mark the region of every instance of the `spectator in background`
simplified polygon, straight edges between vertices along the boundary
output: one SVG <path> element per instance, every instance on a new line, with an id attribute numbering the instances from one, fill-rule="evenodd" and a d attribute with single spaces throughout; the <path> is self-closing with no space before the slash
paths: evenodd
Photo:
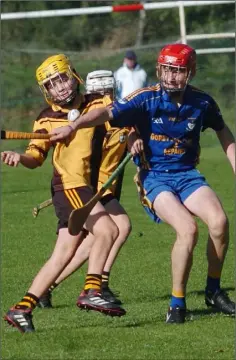
<path id="1" fill-rule="evenodd" d="M 123 66 L 118 69 L 115 73 L 115 78 L 118 83 L 119 90 L 118 91 L 118 95 L 120 98 L 124 98 L 132 92 L 138 89 L 145 87 L 147 84 L 147 74 L 143 68 L 139 65 L 137 61 L 137 57 L 134 51 L 128 50 L 125 55 L 124 59 Z"/>

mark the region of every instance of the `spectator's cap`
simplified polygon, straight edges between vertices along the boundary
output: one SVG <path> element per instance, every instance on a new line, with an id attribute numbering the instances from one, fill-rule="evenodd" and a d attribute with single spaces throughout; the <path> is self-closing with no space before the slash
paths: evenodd
<path id="1" fill-rule="evenodd" d="M 137 58 L 137 57 L 134 51 L 130 50 L 128 50 L 125 54 L 125 58 L 132 60 L 136 60 Z"/>

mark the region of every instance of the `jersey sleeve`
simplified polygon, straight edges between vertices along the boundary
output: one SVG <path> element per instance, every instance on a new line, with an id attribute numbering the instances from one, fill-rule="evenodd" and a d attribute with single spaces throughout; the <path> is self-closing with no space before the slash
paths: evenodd
<path id="1" fill-rule="evenodd" d="M 211 100 L 208 105 L 205 113 L 204 116 L 202 128 L 202 131 L 204 131 L 208 128 L 210 128 L 216 131 L 220 131 L 224 128 L 225 124 L 220 110 L 219 107 L 216 102 L 212 99 Z"/>
<path id="2" fill-rule="evenodd" d="M 51 145 L 51 144 L 49 140 L 40 139 L 38 140 L 35 139 L 30 141 L 28 146 L 26 149 L 25 154 L 32 156 L 41 166 L 46 159 Z M 33 132 L 44 133 L 49 133 L 51 129 L 49 129 L 48 121 L 39 121 L 34 121 Z"/>
<path id="3" fill-rule="evenodd" d="M 132 96 L 132 94 L 127 97 L 113 102 L 111 109 L 113 117 L 113 118 L 110 122 L 111 126 L 114 127 L 134 127 L 139 121 L 140 117 L 144 111 L 143 106 L 143 102 L 141 97 L 139 94 L 137 95 Z"/>

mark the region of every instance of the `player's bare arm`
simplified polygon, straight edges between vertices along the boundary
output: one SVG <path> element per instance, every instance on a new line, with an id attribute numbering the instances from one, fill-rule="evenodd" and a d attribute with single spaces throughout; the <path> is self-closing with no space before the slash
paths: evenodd
<path id="1" fill-rule="evenodd" d="M 223 149 L 227 156 L 232 167 L 235 173 L 235 139 L 231 131 L 226 124 L 225 127 L 220 131 L 216 132 L 219 140 Z"/>
<path id="2" fill-rule="evenodd" d="M 66 126 L 55 129 L 51 132 L 52 137 L 49 139 L 52 141 L 59 141 L 63 140 L 71 135 L 73 131 L 75 131 L 82 128 L 92 127 L 103 124 L 107 121 L 112 120 L 113 116 L 111 110 L 107 107 L 108 108 L 103 108 L 95 109 L 82 116 L 80 116 L 68 125 Z"/>
<path id="3" fill-rule="evenodd" d="M 16 152 L 10 151 L 4 151 L 2 152 L 1 153 L 1 158 L 2 162 L 8 165 L 13 167 L 17 167 L 20 163 L 21 164 L 25 167 L 31 169 L 33 169 L 39 166 L 39 164 L 36 159 L 35 160 L 32 156 L 25 154 L 20 154 Z"/>

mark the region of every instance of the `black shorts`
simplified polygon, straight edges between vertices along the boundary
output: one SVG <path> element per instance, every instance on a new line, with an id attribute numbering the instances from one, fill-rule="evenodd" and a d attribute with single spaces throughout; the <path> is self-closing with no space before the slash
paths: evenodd
<path id="1" fill-rule="evenodd" d="M 102 197 L 100 201 L 103 206 L 104 206 L 112 200 L 117 198 L 111 193 L 110 193 L 108 194 L 103 197 Z"/>
<path id="2" fill-rule="evenodd" d="M 57 234 L 61 228 L 68 228 L 68 221 L 71 211 L 77 208 L 84 206 L 94 195 L 93 191 L 89 187 L 83 186 L 85 187 L 80 187 L 72 189 L 66 190 L 56 191 L 52 191 L 52 200 L 54 207 L 56 215 L 58 219 Z"/>
<path id="3" fill-rule="evenodd" d="M 112 188 L 113 193 L 109 193 L 103 196 L 100 201 L 103 206 L 104 206 L 109 202 L 114 199 L 116 199 L 119 203 L 121 194 L 123 180 L 124 172 L 123 170 L 122 172 L 118 177 L 115 187 Z"/>

